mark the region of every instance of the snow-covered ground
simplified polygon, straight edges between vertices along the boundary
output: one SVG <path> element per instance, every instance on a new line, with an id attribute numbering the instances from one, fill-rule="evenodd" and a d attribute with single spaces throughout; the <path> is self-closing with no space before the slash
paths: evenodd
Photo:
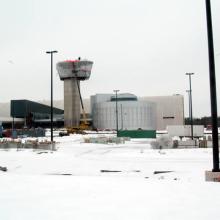
<path id="1" fill-rule="evenodd" d="M 0 166 L 9 168 L 7 172 L 0 171 L 0 219 L 5 220 L 73 220 L 147 220 L 159 220 L 163 219 L 168 220 L 172 219 L 179 220 L 205 220 L 210 219 L 215 220 L 220 219 L 220 183 L 205 182 L 205 170 L 212 170 L 212 149 L 182 149 L 154 150 L 150 148 L 149 140 L 143 139 L 134 139 L 124 144 L 107 144 L 109 145 L 83 143 L 83 135 L 73 135 L 65 137 L 56 137 L 58 151 L 34 150 L 29 149 L 16 151 L 16 149 L 0 150 Z M 155 174 L 155 171 L 170 171 L 168 172 Z"/>

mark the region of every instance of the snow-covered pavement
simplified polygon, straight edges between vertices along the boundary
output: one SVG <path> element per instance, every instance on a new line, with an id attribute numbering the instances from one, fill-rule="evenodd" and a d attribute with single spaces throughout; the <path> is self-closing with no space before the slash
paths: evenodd
<path id="1" fill-rule="evenodd" d="M 216 220 L 220 218 L 219 208 L 220 204 L 220 183 L 205 182 L 204 177 L 205 170 L 212 170 L 212 154 L 211 149 L 188 149 L 154 150 L 150 149 L 149 140 L 133 140 L 124 144 L 93 144 L 83 143 L 82 135 L 73 135 L 68 137 L 57 137 L 56 141 L 60 142 L 57 146 L 58 150 L 53 152 L 41 150 L 0 150 L 0 165 L 8 168 L 7 172 L 0 172 L 0 219 L 5 220 L 35 220 L 57 220 L 64 219 L 85 220 L 90 219 L 99 220 L 114 220 L 165 219 L 193 219 L 209 219 Z"/>

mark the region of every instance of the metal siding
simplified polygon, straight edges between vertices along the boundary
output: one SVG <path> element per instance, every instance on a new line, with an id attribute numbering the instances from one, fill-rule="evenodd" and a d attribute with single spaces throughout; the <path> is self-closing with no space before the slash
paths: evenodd
<path id="1" fill-rule="evenodd" d="M 141 128 L 142 129 L 149 129 L 153 130 L 156 128 L 155 111 L 151 110 L 156 108 L 154 104 L 149 102 L 129 101 L 122 101 L 124 102 L 119 102 L 118 101 L 119 107 L 121 103 L 123 106 L 123 125 L 124 129 L 128 129 L 128 130 Z M 95 128 L 102 129 L 100 130 L 107 129 L 116 129 L 116 119 L 115 102 L 104 102 L 102 103 L 98 103 L 94 104 L 93 124 Z M 122 128 L 122 117 L 120 111 L 120 107 L 118 113 L 119 118 L 118 116 L 119 129 Z"/>
<path id="2" fill-rule="evenodd" d="M 145 97 L 141 99 L 143 100 L 150 101 L 155 103 L 156 105 L 156 112 L 157 130 L 165 130 L 168 124 L 169 125 L 184 125 L 184 104 L 183 106 L 184 101 L 184 97 L 181 95 L 174 95 L 172 96 L 163 96 Z M 174 119 L 165 119 L 162 117 L 172 117 L 173 115 Z"/>

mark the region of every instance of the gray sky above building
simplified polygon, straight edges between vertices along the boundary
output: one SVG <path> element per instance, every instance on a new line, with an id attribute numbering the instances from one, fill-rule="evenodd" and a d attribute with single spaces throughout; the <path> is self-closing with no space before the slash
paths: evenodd
<path id="1" fill-rule="evenodd" d="M 210 115 L 210 103 L 206 22 L 205 5 L 205 0 L 112 0 L 61 0 L 0 0 L 0 25 L 1 29 L 0 46 L 0 89 L 1 93 L 0 102 L 8 102 L 12 99 L 50 100 L 50 56 L 44 52 L 48 50 L 56 50 L 60 52 L 54 55 L 54 99 L 63 99 L 63 83 L 60 79 L 55 68 L 56 62 L 80 57 L 95 61 L 90 80 L 81 83 L 82 97 L 87 98 L 96 93 L 112 93 L 115 88 L 124 93 L 128 92 L 140 96 L 170 95 L 179 93 L 185 95 L 185 115 L 188 116 L 188 97 L 186 91 L 189 87 L 189 82 L 185 72 L 195 72 L 192 77 L 193 105 L 194 116 Z M 219 27 L 220 21 L 220 0 L 212 0 L 213 23 L 216 59 L 216 70 L 218 98 L 218 108 L 220 108 L 220 79 L 219 75 L 220 67 L 220 31 Z"/>

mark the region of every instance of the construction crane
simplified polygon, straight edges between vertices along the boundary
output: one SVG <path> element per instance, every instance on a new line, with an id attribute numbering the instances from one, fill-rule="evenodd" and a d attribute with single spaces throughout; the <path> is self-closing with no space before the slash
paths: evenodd
<path id="1" fill-rule="evenodd" d="M 80 122 L 79 129 L 82 130 L 87 130 L 89 128 L 89 124 L 86 118 L 86 115 L 83 102 L 80 89 L 79 82 L 80 81 L 76 80 L 79 94 L 81 104 L 83 116 L 83 120 L 84 121 Z"/>

